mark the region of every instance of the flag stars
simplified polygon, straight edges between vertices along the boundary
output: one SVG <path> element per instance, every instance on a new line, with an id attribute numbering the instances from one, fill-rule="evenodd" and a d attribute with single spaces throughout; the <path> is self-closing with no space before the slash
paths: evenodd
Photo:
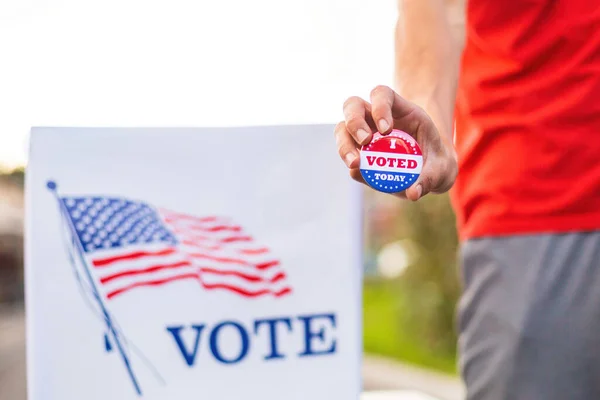
<path id="1" fill-rule="evenodd" d="M 120 225 L 123 219 L 120 215 L 118 215 L 112 220 L 112 224 L 115 225 Z"/>
<path id="2" fill-rule="evenodd" d="M 154 242 L 158 241 L 174 244 L 178 243 L 170 232 L 165 227 L 154 209 L 144 204 L 117 199 L 98 198 L 67 198 L 63 200 L 71 217 L 85 251 L 93 251 L 99 248 L 110 248 L 144 242 Z"/>

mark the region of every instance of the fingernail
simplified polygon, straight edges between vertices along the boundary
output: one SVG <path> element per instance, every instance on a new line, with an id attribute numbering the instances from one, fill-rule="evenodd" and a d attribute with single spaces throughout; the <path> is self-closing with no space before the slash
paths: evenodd
<path id="1" fill-rule="evenodd" d="M 387 121 L 385 119 L 381 119 L 379 122 L 379 126 L 380 132 L 385 132 L 389 129 L 389 125 Z"/>
<path id="2" fill-rule="evenodd" d="M 360 144 L 362 144 L 368 137 L 369 135 L 370 134 L 363 129 L 358 129 L 357 132 L 357 138 Z"/>
<path id="3" fill-rule="evenodd" d="M 420 184 L 418 184 L 416 188 L 417 194 L 417 199 L 421 198 L 422 192 L 422 185 Z"/>
<path id="4" fill-rule="evenodd" d="M 345 159 L 346 165 L 350 168 L 352 164 L 353 161 L 357 158 L 355 154 L 351 152 L 349 153 L 347 153 L 344 159 Z"/>

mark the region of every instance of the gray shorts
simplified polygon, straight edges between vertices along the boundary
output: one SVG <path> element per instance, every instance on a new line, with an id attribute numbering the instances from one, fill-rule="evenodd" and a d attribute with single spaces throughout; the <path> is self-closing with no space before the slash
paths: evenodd
<path id="1" fill-rule="evenodd" d="M 458 309 L 460 367 L 467 389 L 467 400 L 600 400 L 600 232 L 554 235 L 515 236 L 506 238 L 486 238 L 466 241 L 461 250 L 464 291 Z"/>

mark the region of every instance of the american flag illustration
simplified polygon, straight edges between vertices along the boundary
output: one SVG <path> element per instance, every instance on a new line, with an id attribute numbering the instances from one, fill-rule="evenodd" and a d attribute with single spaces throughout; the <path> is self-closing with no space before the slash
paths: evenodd
<path id="1" fill-rule="evenodd" d="M 133 290 L 141 290 L 183 280 L 195 280 L 204 290 L 224 290 L 243 297 L 273 296 L 280 297 L 292 293 L 284 271 L 278 260 L 269 249 L 257 243 L 243 228 L 227 218 L 212 216 L 199 217 L 159 208 L 143 202 L 120 198 L 89 196 L 79 197 L 60 197 L 67 218 L 82 247 L 82 254 L 104 298 L 113 299 Z"/>

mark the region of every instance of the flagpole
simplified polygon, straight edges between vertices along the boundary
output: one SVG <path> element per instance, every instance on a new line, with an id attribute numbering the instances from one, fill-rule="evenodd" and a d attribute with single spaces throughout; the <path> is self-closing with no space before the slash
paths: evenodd
<path id="1" fill-rule="evenodd" d="M 142 394 L 140 387 L 134 374 L 129 359 L 124 350 L 116 331 L 110 315 L 98 290 L 95 282 L 90 272 L 86 261 L 83 255 L 84 252 L 83 247 L 67 210 L 60 198 L 57 191 L 57 184 L 53 181 L 48 181 L 47 184 L 48 189 L 54 194 L 56 199 L 58 202 L 60 209 L 68 224 L 74 239 L 73 241 L 76 245 L 77 249 L 77 253 L 83 266 L 93 291 L 93 294 L 99 304 L 109 331 L 113 337 L 131 380 L 138 395 Z"/>

